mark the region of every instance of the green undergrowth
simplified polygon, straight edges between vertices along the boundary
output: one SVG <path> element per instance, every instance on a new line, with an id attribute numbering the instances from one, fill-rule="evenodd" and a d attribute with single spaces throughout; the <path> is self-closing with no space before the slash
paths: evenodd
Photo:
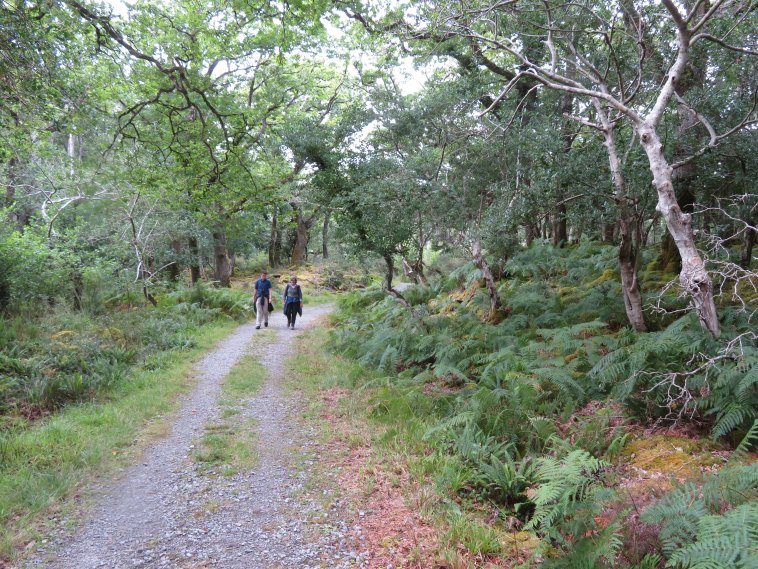
<path id="1" fill-rule="evenodd" d="M 265 380 L 266 371 L 254 355 L 245 355 L 234 367 L 223 381 L 219 402 L 221 416 L 219 420 L 206 426 L 204 434 L 198 442 L 192 458 L 208 469 L 214 469 L 224 476 L 232 476 L 242 470 L 248 470 L 254 466 L 257 460 L 256 444 L 253 432 L 255 424 L 254 419 L 241 417 L 241 406 L 256 393 Z M 267 335 L 266 341 L 272 337 Z"/>
<path id="2" fill-rule="evenodd" d="M 441 544 L 443 557 L 453 566 L 483 566 L 505 558 L 528 566 L 609 568 L 680 567 L 754 567 L 758 468 L 746 452 L 755 442 L 758 401 L 758 347 L 746 340 L 739 355 L 717 359 L 715 365 L 697 371 L 703 360 L 718 355 L 727 341 L 750 329 L 749 313 L 727 305 L 720 308 L 726 338 L 717 342 L 704 333 L 693 315 L 648 313 L 649 333 L 638 333 L 626 327 L 615 263 L 615 248 L 591 243 L 561 251 L 539 244 L 505 263 L 506 278 L 498 286 L 504 309 L 495 323 L 485 318 L 490 302 L 477 269 L 467 264 L 433 285 L 413 287 L 404 293 L 411 311 L 377 288 L 345 296 L 328 345 L 332 351 L 357 363 L 338 376 L 331 370 L 321 380 L 354 390 L 359 400 L 353 412 L 365 415 L 375 427 L 377 449 L 403 462 L 419 485 L 434 485 L 439 496 L 434 508 L 448 526 Z M 652 513 L 639 516 L 637 502 L 659 504 L 664 495 L 682 510 L 691 501 L 680 485 L 693 489 L 714 488 L 721 493 L 720 509 L 706 504 L 690 517 L 691 531 L 669 529 L 677 520 L 663 521 Z M 677 461 L 642 461 L 642 431 L 674 417 L 684 418 L 701 438 L 665 438 L 657 448 L 675 447 Z M 642 271 L 643 291 L 649 302 L 657 296 L 662 274 Z M 722 456 L 742 439 L 740 458 L 725 464 L 712 453 L 720 448 Z M 739 518 L 746 526 L 720 550 L 717 544 L 734 530 Z M 675 310 L 682 308 L 681 299 L 664 295 L 661 304 Z M 651 488 L 642 472 L 652 472 L 663 482 Z M 690 460 L 681 448 L 696 440 Z"/>
<path id="3" fill-rule="evenodd" d="M 188 373 L 196 359 L 237 325 L 229 320 L 215 320 L 198 330 L 193 338 L 193 347 L 164 353 L 159 357 L 146 360 L 151 365 L 142 365 L 131 370 L 126 379 L 110 392 L 108 398 L 69 405 L 58 412 L 30 424 L 20 420 L 7 421 L 0 436 L 0 518 L 3 528 L 0 540 L 0 558 L 12 558 L 23 545 L 36 537 L 36 528 L 49 519 L 71 511 L 76 501 L 76 494 L 94 477 L 128 461 L 135 449 L 135 440 L 143 441 L 160 432 L 160 422 L 149 423 L 175 409 L 177 394 L 186 390 L 190 384 Z"/>
<path id="4" fill-rule="evenodd" d="M 43 515 L 56 516 L 59 510 L 70 510 L 75 494 L 91 477 L 120 463 L 130 452 L 135 440 L 159 429 L 160 420 L 146 430 L 146 424 L 174 409 L 175 396 L 191 383 L 188 373 L 194 360 L 249 315 L 249 304 L 240 293 L 197 287 L 160 296 L 158 308 L 115 306 L 108 313 L 53 311 L 40 317 L 31 315 L 0 320 L 0 522 L 3 528 L 0 538 L 0 558 L 12 558 L 19 548 L 34 537 L 37 524 L 44 523 Z"/>
<path id="5" fill-rule="evenodd" d="M 0 319 L 0 427 L 19 418 L 32 420 L 58 410 L 68 405 L 105 397 L 128 379 L 131 370 L 138 367 L 159 368 L 166 353 L 191 349 L 197 344 L 196 335 L 199 328 L 219 320 L 242 320 L 251 314 L 250 300 L 242 292 L 197 286 L 160 296 L 158 308 L 133 307 L 118 305 L 105 312 L 53 310 L 41 316 L 28 315 Z"/>

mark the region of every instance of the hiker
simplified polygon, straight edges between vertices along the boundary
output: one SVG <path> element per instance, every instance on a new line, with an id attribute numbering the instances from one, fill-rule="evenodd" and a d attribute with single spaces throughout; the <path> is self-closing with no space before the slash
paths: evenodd
<path id="1" fill-rule="evenodd" d="M 267 277 L 267 271 L 262 271 L 260 277 L 255 283 L 254 302 L 256 313 L 256 329 L 261 329 L 261 323 L 268 328 L 269 306 L 271 302 L 272 286 L 271 282 Z"/>
<path id="2" fill-rule="evenodd" d="M 288 329 L 294 329 L 296 317 L 298 314 L 302 315 L 302 310 L 303 300 L 301 287 L 297 283 L 297 277 L 293 276 L 290 281 L 286 286 L 283 293 L 284 313 L 287 317 L 288 325 Z"/>

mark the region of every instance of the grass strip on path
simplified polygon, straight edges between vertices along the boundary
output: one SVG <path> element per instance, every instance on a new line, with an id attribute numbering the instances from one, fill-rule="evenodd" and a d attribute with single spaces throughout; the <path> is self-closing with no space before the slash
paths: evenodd
<path id="1" fill-rule="evenodd" d="M 206 426 L 205 432 L 193 454 L 193 459 L 208 468 L 219 469 L 223 476 L 232 476 L 242 470 L 248 470 L 254 467 L 257 461 L 254 433 L 255 422 L 253 418 L 244 416 L 242 408 L 247 400 L 254 396 L 266 379 L 266 370 L 253 353 L 242 357 L 223 381 L 219 404 L 221 413 L 217 421 Z M 271 341 L 273 335 L 265 335 L 265 341 Z M 257 345 L 261 338 L 261 334 L 255 337 Z"/>

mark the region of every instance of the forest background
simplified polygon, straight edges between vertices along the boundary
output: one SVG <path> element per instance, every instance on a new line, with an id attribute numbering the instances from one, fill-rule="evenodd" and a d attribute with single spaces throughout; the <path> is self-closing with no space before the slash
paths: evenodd
<path id="1" fill-rule="evenodd" d="M 757 471 L 749 451 L 758 433 L 756 229 L 756 7 L 751 0 L 632 2 L 375 2 L 144 2 L 114 7 L 72 0 L 31 2 L 3 0 L 0 24 L 0 165 L 4 192 L 0 200 L 0 470 L 25 471 L 0 491 L 0 516 L 8 528 L 33 515 L 70 487 L 62 479 L 40 478 L 20 441 L 26 433 L 72 406 L 117 397 L 138 369 L 159 370 L 171 353 L 194 347 L 198 330 L 224 317 L 247 318 L 250 293 L 231 288 L 234 276 L 270 267 L 319 267 L 313 285 L 334 289 L 364 287 L 381 271 L 383 283 L 344 298 L 330 347 L 380 374 L 364 385 L 377 398 L 374 413 L 397 431 L 385 441 L 416 441 L 421 479 L 434 479 L 448 528 L 450 564 L 508 558 L 501 533 L 526 533 L 538 539 L 520 561 L 570 567 L 755 567 L 758 563 Z M 614 491 L 635 442 L 672 426 L 696 451 L 729 452 L 717 469 L 694 452 L 697 469 L 635 502 Z M 19 537 L 10 530 L 3 544 L 4 555 L 14 555 Z M 422 81 L 410 91 L 403 76 L 411 64 Z M 417 286 L 401 292 L 393 286 L 398 273 Z M 403 417 L 409 400 L 421 410 Z"/>

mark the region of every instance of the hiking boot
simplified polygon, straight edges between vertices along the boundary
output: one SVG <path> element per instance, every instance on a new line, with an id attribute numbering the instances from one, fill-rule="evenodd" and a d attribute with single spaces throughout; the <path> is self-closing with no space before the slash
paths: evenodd
<path id="1" fill-rule="evenodd" d="M 258 325 L 257 324 L 256 329 L 260 329 L 261 327 L 262 326 Z"/>
<path id="2" fill-rule="evenodd" d="M 268 327 L 268 322 L 265 322 L 264 325 L 264 327 Z"/>

